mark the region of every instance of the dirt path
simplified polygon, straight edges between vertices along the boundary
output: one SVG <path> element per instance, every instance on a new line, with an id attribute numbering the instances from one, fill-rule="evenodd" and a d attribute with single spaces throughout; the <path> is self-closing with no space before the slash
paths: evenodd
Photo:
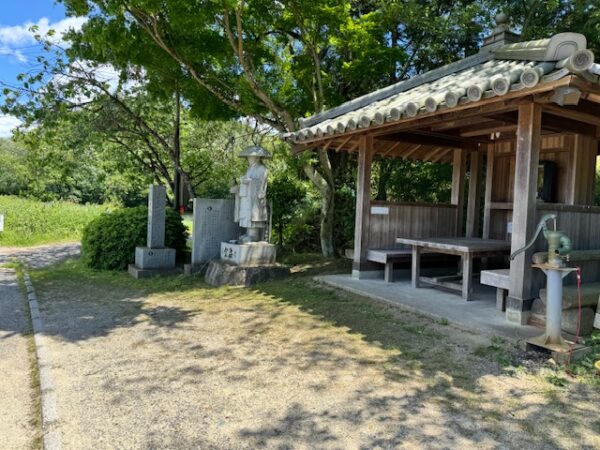
<path id="1" fill-rule="evenodd" d="M 25 307 L 14 269 L 0 269 L 0 420 L 0 449 L 31 449 L 33 437 L 36 433 L 32 420 L 34 391 L 31 386 L 29 343 L 29 327 L 25 312 Z"/>
<path id="2" fill-rule="evenodd" d="M 8 262 L 13 258 L 18 258 L 24 261 L 30 268 L 41 268 L 67 260 L 67 259 L 79 256 L 81 247 L 79 243 L 65 243 L 61 244 L 56 244 L 31 247 L 0 247 L 0 265 Z"/>
<path id="3" fill-rule="evenodd" d="M 511 449 L 600 448 L 599 390 L 573 382 L 562 388 L 547 382 L 542 369 L 503 368 L 507 342 L 493 342 L 414 314 L 406 313 L 354 296 L 323 289 L 302 278 L 261 285 L 254 289 L 211 289 L 192 279 L 133 280 L 125 275 L 85 271 L 74 266 L 32 272 L 50 341 L 58 403 L 63 448 L 278 449 L 507 448 Z"/>

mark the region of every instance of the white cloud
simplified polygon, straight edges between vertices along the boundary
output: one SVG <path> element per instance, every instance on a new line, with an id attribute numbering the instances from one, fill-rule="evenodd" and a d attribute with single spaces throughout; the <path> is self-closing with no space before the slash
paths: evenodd
<path id="1" fill-rule="evenodd" d="M 52 29 L 56 33 L 52 40 L 53 44 L 64 45 L 63 34 L 71 29 L 77 30 L 81 29 L 82 25 L 87 21 L 87 17 L 68 17 L 57 22 L 50 23 L 49 19 L 44 17 L 35 22 L 27 22 L 21 25 L 7 26 L 0 26 L 0 55 L 6 55 L 14 57 L 21 62 L 25 62 L 27 58 L 22 50 L 27 47 L 36 45 L 36 41 L 34 35 L 38 34 L 44 36 Z M 33 32 L 30 29 L 34 26 L 38 26 L 37 31 Z"/>
<path id="2" fill-rule="evenodd" d="M 12 130 L 22 123 L 20 120 L 13 116 L 0 114 L 0 137 L 6 138 L 11 136 Z"/>

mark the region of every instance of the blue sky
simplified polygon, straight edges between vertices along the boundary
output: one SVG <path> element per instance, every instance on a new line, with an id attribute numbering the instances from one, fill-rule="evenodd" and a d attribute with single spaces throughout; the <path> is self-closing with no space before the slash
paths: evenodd
<path id="1" fill-rule="evenodd" d="M 26 72 L 32 65 L 35 57 L 39 50 L 29 30 L 32 25 L 37 24 L 42 33 L 50 28 L 54 29 L 59 33 L 73 27 L 79 27 L 83 21 L 78 18 L 66 18 L 64 7 L 60 4 L 56 4 L 54 0 L 0 0 L 0 82 L 9 83 L 14 83 L 17 75 L 22 72 Z M 15 118 L 0 115 L 0 137 L 10 136 L 10 130 L 19 123 Z"/>

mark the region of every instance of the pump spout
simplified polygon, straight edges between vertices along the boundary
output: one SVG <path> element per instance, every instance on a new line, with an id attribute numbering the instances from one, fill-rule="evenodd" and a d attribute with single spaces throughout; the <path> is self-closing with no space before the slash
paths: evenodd
<path id="1" fill-rule="evenodd" d="M 544 231 L 544 235 L 546 235 L 548 230 L 546 223 L 550 220 L 556 221 L 556 214 L 550 213 L 545 215 L 541 218 L 539 223 L 533 236 L 529 242 L 523 247 L 517 250 L 510 255 L 510 260 L 514 260 L 517 255 L 525 251 L 531 247 L 535 242 L 542 230 Z"/>

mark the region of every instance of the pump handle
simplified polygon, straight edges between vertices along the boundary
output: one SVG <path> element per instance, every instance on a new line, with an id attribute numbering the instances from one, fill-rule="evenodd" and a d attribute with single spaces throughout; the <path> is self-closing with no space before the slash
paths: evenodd
<path id="1" fill-rule="evenodd" d="M 546 233 L 548 229 L 545 223 L 550 220 L 556 220 L 556 214 L 550 213 L 542 216 L 534 234 L 530 241 L 523 247 L 517 250 L 510 255 L 510 260 L 514 260 L 517 255 L 525 251 L 533 245 L 538 237 L 542 230 Z"/>

